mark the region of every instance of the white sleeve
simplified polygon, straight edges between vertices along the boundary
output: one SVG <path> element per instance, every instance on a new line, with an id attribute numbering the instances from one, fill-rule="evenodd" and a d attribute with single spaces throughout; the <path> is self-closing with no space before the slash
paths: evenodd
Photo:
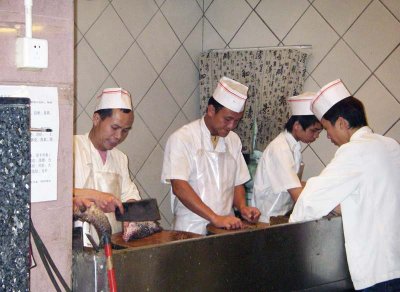
<path id="1" fill-rule="evenodd" d="M 354 151 L 346 147 L 342 146 L 337 152 L 334 158 L 321 173 L 320 175 L 309 179 L 296 204 L 290 218 L 290 222 L 295 222 L 307 220 L 318 219 L 326 215 L 349 196 L 358 192 L 359 184 L 361 180 L 362 164 Z"/>
<path id="2" fill-rule="evenodd" d="M 245 160 L 243 155 L 241 151 L 242 149 L 242 145 L 240 140 L 238 136 L 238 146 L 235 160 L 237 164 L 235 182 L 235 186 L 241 185 L 245 183 L 251 179 L 251 177 Z"/>
<path id="3" fill-rule="evenodd" d="M 189 137 L 184 137 L 177 132 L 176 132 L 170 136 L 167 142 L 165 150 L 161 178 L 161 183 L 170 183 L 170 179 L 178 179 L 182 180 L 189 181 L 190 176 L 191 172 L 191 155 L 189 150 L 190 144 L 188 141 Z"/>

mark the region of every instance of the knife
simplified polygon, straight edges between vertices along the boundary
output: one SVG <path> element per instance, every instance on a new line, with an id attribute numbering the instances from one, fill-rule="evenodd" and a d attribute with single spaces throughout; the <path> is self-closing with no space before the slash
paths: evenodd
<path id="1" fill-rule="evenodd" d="M 124 215 L 117 208 L 115 211 L 115 216 L 117 221 L 133 221 L 137 222 L 146 221 L 153 221 L 160 220 L 161 218 L 159 210 L 156 199 L 144 199 L 142 200 L 122 203 L 124 210 Z"/>

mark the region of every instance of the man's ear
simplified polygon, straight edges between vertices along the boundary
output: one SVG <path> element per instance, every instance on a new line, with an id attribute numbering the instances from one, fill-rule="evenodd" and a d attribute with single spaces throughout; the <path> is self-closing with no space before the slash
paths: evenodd
<path id="1" fill-rule="evenodd" d="M 339 125 L 341 129 L 349 129 L 350 127 L 349 122 L 345 119 L 343 117 L 339 116 L 338 121 L 339 121 Z"/>
<path id="2" fill-rule="evenodd" d="M 301 123 L 300 125 L 299 121 L 295 121 L 293 125 L 293 129 L 297 131 L 300 131 L 302 128 Z"/>
<path id="3" fill-rule="evenodd" d="M 215 115 L 216 111 L 215 112 L 215 107 L 212 105 L 208 105 L 207 108 L 207 113 L 206 111 L 207 116 L 212 117 Z"/>
<path id="4" fill-rule="evenodd" d="M 98 113 L 94 113 L 92 118 L 93 124 L 93 126 L 96 126 L 100 123 L 101 119 L 100 115 Z"/>

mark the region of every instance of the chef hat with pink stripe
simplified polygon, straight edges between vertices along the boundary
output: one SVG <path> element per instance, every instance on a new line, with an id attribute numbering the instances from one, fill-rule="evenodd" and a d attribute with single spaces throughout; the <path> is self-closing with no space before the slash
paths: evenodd
<path id="1" fill-rule="evenodd" d="M 305 92 L 301 94 L 296 96 L 289 97 L 288 100 L 289 105 L 291 112 L 292 115 L 300 116 L 305 115 L 314 115 L 314 114 L 311 110 L 311 102 L 315 96 L 317 94 L 314 92 Z"/>
<path id="2" fill-rule="evenodd" d="M 121 88 L 108 88 L 104 89 L 101 95 L 97 97 L 97 104 L 95 108 L 95 112 L 96 111 L 103 109 L 127 109 L 132 110 L 132 104 L 131 97 L 128 91 L 125 90 Z"/>
<path id="3" fill-rule="evenodd" d="M 337 78 L 337 80 L 331 82 L 321 88 L 314 98 L 311 104 L 311 109 L 318 119 L 321 120 L 325 113 L 334 105 L 338 102 L 350 96 L 351 95 L 341 80 Z"/>
<path id="4" fill-rule="evenodd" d="M 247 96 L 248 87 L 238 82 L 227 77 L 222 77 L 219 81 L 215 90 L 213 94 L 214 99 L 222 105 L 227 108 L 235 112 L 239 113 L 244 110 L 245 103 Z"/>

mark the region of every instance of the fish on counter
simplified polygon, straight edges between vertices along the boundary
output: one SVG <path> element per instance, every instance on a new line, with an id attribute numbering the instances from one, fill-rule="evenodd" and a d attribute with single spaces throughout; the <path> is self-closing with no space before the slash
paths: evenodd
<path id="1" fill-rule="evenodd" d="M 158 232 L 162 231 L 162 228 L 157 221 L 149 221 L 137 222 L 131 221 L 133 222 L 129 222 L 129 224 L 125 230 L 124 228 L 123 239 L 126 243 L 127 242 L 134 239 L 138 239 L 146 237 Z"/>

